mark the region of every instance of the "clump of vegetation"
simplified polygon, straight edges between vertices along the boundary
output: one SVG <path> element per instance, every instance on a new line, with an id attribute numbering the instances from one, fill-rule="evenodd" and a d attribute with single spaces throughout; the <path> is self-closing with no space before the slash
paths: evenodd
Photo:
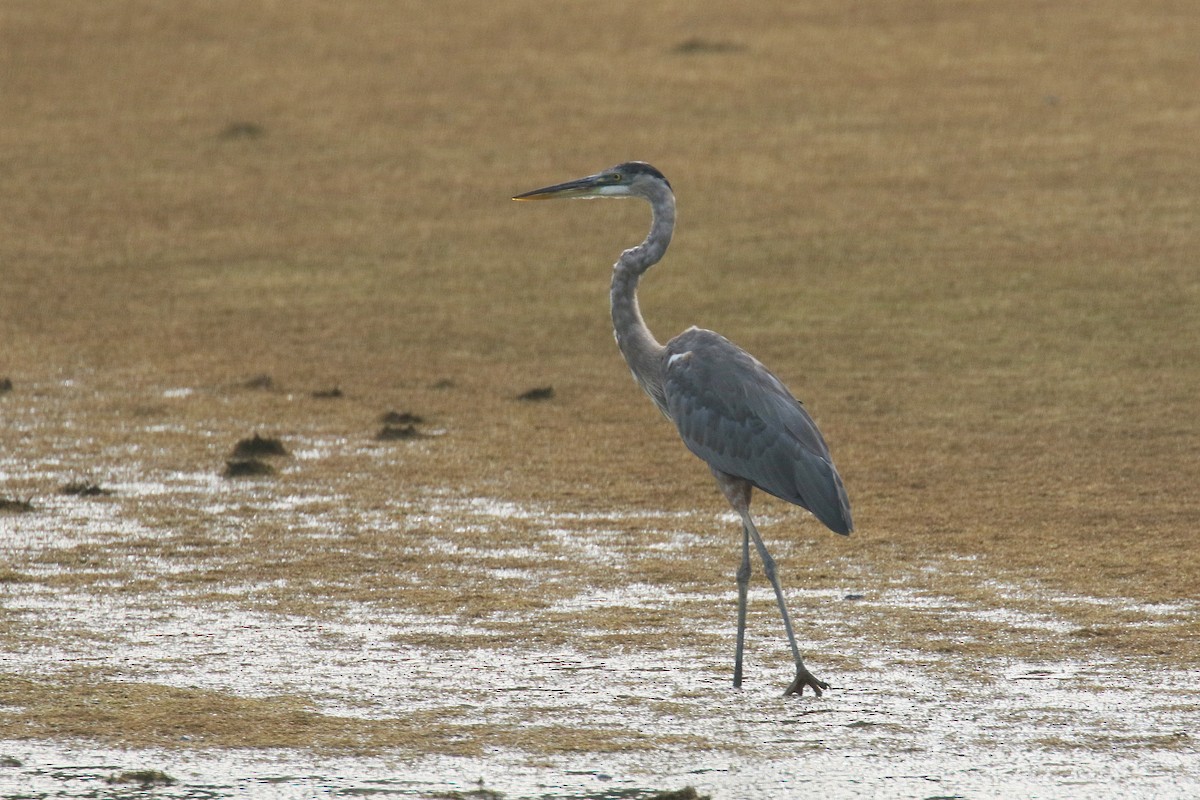
<path id="1" fill-rule="evenodd" d="M 232 459 L 227 461 L 223 476 L 227 478 L 256 477 L 268 477 L 276 474 L 275 468 L 269 464 L 257 458 L 247 458 L 245 459 Z"/>
<path id="2" fill-rule="evenodd" d="M 697 37 L 693 37 L 681 41 L 672 48 L 672 52 L 679 54 L 716 53 L 736 52 L 746 49 L 741 45 L 730 41 L 705 39 Z"/>
<path id="3" fill-rule="evenodd" d="M 329 389 L 312 391 L 311 396 L 316 399 L 336 399 L 341 398 L 345 395 L 339 387 L 335 386 Z"/>
<path id="4" fill-rule="evenodd" d="M 261 137 L 265 134 L 265 130 L 260 124 L 247 121 L 240 121 L 230 123 L 218 134 L 218 138 L 223 140 L 256 139 Z"/>
<path id="5" fill-rule="evenodd" d="M 137 784 L 142 788 L 157 786 L 167 786 L 174 785 L 177 781 L 162 771 L 150 769 L 130 770 L 111 775 L 105 781 L 109 784 Z"/>
<path id="6" fill-rule="evenodd" d="M 279 439 L 270 437 L 262 437 L 256 432 L 253 437 L 240 440 L 235 446 L 232 454 L 234 458 L 254 458 L 262 456 L 286 456 L 290 454 Z"/>
<path id="7" fill-rule="evenodd" d="M 231 458 L 227 460 L 223 476 L 227 478 L 258 477 L 267 477 L 275 475 L 277 471 L 272 465 L 261 459 L 265 457 L 285 457 L 291 455 L 280 440 L 272 437 L 263 437 L 256 433 L 252 437 L 239 440 L 234 447 Z"/>
<path id="8" fill-rule="evenodd" d="M 655 793 L 645 798 L 645 800 L 711 800 L 710 796 L 706 795 L 699 795 L 694 787 L 688 786 L 678 790 L 664 791 Z"/>
<path id="9" fill-rule="evenodd" d="M 555 396 L 555 391 L 552 386 L 531 388 L 517 396 L 518 400 L 530 402 L 543 401 L 551 399 Z"/>
<path id="10" fill-rule="evenodd" d="M 60 490 L 61 494 L 86 497 L 108 496 L 114 494 L 113 490 L 107 489 L 102 487 L 98 484 L 84 481 L 78 481 L 66 484 Z"/>
<path id="11" fill-rule="evenodd" d="M 401 440 L 422 438 L 426 435 L 417 430 L 414 424 L 406 425 L 385 425 L 376 436 L 377 440 L 384 441 Z"/>
<path id="12" fill-rule="evenodd" d="M 0 497 L 0 513 L 26 513 L 34 511 L 35 509 L 31 502 L 27 500 Z"/>
<path id="13" fill-rule="evenodd" d="M 484 783 L 481 777 L 478 782 L 478 788 L 464 792 L 460 791 L 452 791 L 432 795 L 431 797 L 437 800 L 503 800 L 503 793 L 493 790 L 484 787 Z"/>
<path id="14" fill-rule="evenodd" d="M 420 424 L 425 421 L 423 417 L 408 411 L 400 412 L 392 410 L 381 415 L 380 422 L 389 425 L 411 425 Z"/>
<path id="15" fill-rule="evenodd" d="M 427 435 L 417 429 L 418 425 L 424 423 L 425 419 L 420 415 L 407 411 L 402 412 L 391 410 L 380 416 L 380 421 L 385 424 L 376 436 L 376 440 L 389 441 L 423 438 Z"/>
<path id="16" fill-rule="evenodd" d="M 263 373 L 251 377 L 247 379 L 240 384 L 242 388 L 258 390 L 272 390 L 276 388 L 273 378 L 267 374 Z"/>

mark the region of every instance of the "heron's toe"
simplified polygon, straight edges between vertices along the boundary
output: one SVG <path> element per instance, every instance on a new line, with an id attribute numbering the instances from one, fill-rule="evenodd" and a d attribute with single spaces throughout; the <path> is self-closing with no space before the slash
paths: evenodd
<path id="1" fill-rule="evenodd" d="M 815 697 L 820 697 L 825 689 L 829 689 L 829 684 L 818 679 L 806 670 L 800 670 L 792 683 L 783 695 L 788 696 L 793 694 L 802 696 L 806 687 L 812 688 Z"/>

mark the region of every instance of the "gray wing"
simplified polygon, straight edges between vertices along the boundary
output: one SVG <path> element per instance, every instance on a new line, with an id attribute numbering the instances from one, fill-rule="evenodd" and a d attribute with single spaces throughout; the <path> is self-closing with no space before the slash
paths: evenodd
<path id="1" fill-rule="evenodd" d="M 808 509 L 831 530 L 845 535 L 853 529 L 848 499 L 823 437 L 803 407 L 768 369 L 743 350 L 714 332 L 693 328 L 668 342 L 664 356 L 664 391 L 669 414 L 689 450 L 717 470 L 744 479 L 765 492 Z"/>

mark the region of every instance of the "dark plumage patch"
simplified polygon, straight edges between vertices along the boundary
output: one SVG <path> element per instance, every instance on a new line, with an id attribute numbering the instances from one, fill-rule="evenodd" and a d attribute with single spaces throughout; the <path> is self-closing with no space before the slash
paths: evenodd
<path id="1" fill-rule="evenodd" d="M 632 161 L 621 164 L 613 169 L 622 171 L 630 175 L 637 175 L 641 174 L 650 176 L 662 180 L 670 188 L 670 183 L 662 173 L 656 168 L 646 162 L 636 161 Z"/>

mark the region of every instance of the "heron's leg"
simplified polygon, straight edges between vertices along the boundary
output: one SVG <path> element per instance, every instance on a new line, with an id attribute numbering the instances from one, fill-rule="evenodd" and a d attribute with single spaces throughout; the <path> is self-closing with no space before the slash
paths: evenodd
<path id="1" fill-rule="evenodd" d="M 710 466 L 718 486 L 733 508 L 743 519 L 742 560 L 736 575 L 738 591 L 738 621 L 733 685 L 736 689 L 742 684 L 744 643 L 747 612 L 747 599 L 751 568 L 749 549 L 751 530 L 744 522 L 748 517 L 748 510 L 751 496 L 752 486 L 745 480 L 722 472 Z"/>
<path id="2" fill-rule="evenodd" d="M 741 686 L 743 672 L 743 654 L 747 612 L 747 601 L 748 589 L 751 572 L 750 552 L 749 548 L 750 536 L 749 529 L 743 524 L 742 555 L 742 560 L 736 575 L 738 594 L 738 609 L 736 650 L 733 683 L 734 689 Z"/>
<path id="3" fill-rule="evenodd" d="M 821 696 L 823 690 L 829 685 L 817 679 L 804 665 L 796 641 L 792 625 L 783 594 L 776 572 L 776 566 L 753 522 L 747 509 L 743 510 L 739 509 L 746 529 L 753 540 L 764 567 L 764 571 L 774 590 L 796 666 L 796 678 L 785 692 L 785 696 L 792 694 L 802 694 L 805 687 L 811 687 L 817 697 Z"/>

